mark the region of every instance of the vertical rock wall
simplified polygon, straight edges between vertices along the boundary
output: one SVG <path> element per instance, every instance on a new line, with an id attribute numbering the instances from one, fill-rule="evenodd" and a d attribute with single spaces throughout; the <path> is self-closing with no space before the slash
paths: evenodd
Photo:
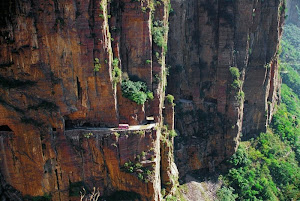
<path id="1" fill-rule="evenodd" d="M 242 131 L 244 136 L 249 136 L 260 131 L 264 131 L 272 115 L 274 105 L 277 101 L 277 93 L 279 86 L 277 59 L 277 52 L 283 18 L 283 2 L 278 0 L 266 1 L 196 1 L 174 0 L 172 4 L 174 12 L 170 14 L 170 22 L 168 63 L 171 67 L 168 85 L 168 93 L 174 94 L 176 101 L 176 128 L 181 132 L 175 143 L 175 159 L 181 173 L 204 168 L 214 171 L 215 167 L 226 158 L 232 155 L 237 147 L 239 138 Z M 236 67 L 240 75 L 238 79 L 230 71 L 230 67 Z"/>
<path id="2" fill-rule="evenodd" d="M 73 143 L 74 139 L 68 136 L 68 132 L 84 127 L 117 127 L 119 123 L 129 123 L 133 125 L 144 123 L 149 115 L 153 116 L 157 125 L 161 127 L 165 82 L 165 51 L 163 46 L 154 43 L 152 38 L 154 21 L 160 21 L 165 31 L 161 38 L 166 44 L 168 22 L 169 2 L 149 0 L 141 1 L 121 0 L 51 1 L 29 1 L 11 0 L 1 1 L 0 60 L 0 132 L 8 130 L 9 134 L 1 135 L 0 154 L 1 171 L 6 181 L 25 195 L 36 196 L 50 193 L 53 200 L 68 200 L 72 186 L 84 183 L 90 189 L 94 186 L 99 187 L 102 196 L 106 196 L 118 191 L 134 192 L 140 196 L 142 200 L 160 200 L 160 130 L 152 134 L 145 134 L 139 138 L 121 136 L 119 140 L 111 139 L 114 135 L 107 138 L 90 137 L 89 134 L 97 131 L 81 133 L 76 139 L 80 144 Z M 155 98 L 139 105 L 123 97 L 119 81 L 120 77 L 116 78 L 113 72 L 117 66 L 132 79 L 137 79 L 145 82 Z M 143 175 L 133 175 L 120 170 L 128 158 L 135 161 L 139 151 L 148 153 L 142 165 L 151 165 L 153 176 L 150 183 L 140 181 Z M 154 162 L 149 162 L 149 158 L 153 158 Z"/>
<path id="3" fill-rule="evenodd" d="M 147 116 L 153 116 L 159 128 L 163 125 L 163 111 L 165 90 L 174 95 L 176 102 L 176 128 L 180 133 L 175 142 L 176 163 L 182 176 L 189 171 L 203 169 L 214 171 L 216 166 L 234 153 L 237 147 L 241 132 L 247 137 L 259 131 L 264 131 L 272 116 L 279 86 L 277 59 L 277 52 L 285 6 L 281 0 L 260 1 L 196 0 L 175 0 L 171 2 L 173 10 L 169 21 L 170 2 L 165 0 L 126 0 L 46 1 L 11 0 L 1 1 L 0 24 L 0 166 L 4 180 L 23 193 L 35 196 L 50 192 L 54 200 L 72 199 L 72 187 L 81 188 L 85 184 L 89 188 L 95 186 L 100 187 L 101 195 L 106 196 L 120 191 L 133 192 L 143 200 L 161 200 L 161 182 L 168 192 L 174 192 L 177 178 L 177 169 L 172 158 L 173 146 L 173 138 L 167 129 L 161 136 L 160 131 L 130 133 L 119 136 L 115 134 L 104 135 L 99 130 L 81 131 L 78 127 L 116 127 L 119 123 L 142 124 Z M 144 81 L 154 95 L 154 99 L 139 105 L 123 97 L 118 77 L 113 73 L 117 65 L 127 77 Z M 166 105 L 166 123 L 173 124 L 173 105 Z M 167 85 L 166 54 L 171 67 Z M 151 181 L 145 182 L 145 171 L 152 175 Z M 145 169 L 149 164 L 152 168 L 149 172 Z M 1 183 L 1 191 L 6 183 Z"/>

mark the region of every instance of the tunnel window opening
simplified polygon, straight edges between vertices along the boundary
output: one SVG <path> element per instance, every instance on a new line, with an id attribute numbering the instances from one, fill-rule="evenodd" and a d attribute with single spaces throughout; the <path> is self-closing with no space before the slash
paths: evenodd
<path id="1" fill-rule="evenodd" d="M 67 130 L 75 128 L 74 127 L 74 126 L 71 120 L 65 120 L 65 129 Z"/>
<path id="2" fill-rule="evenodd" d="M 77 78 L 77 88 L 78 100 L 81 100 L 82 98 L 82 90 L 78 77 Z"/>
<path id="3" fill-rule="evenodd" d="M 92 123 L 86 122 L 82 124 L 82 127 L 94 127 L 94 125 Z"/>
<path id="4" fill-rule="evenodd" d="M 86 127 L 109 127 L 109 125 L 106 125 L 101 122 L 93 121 L 85 119 L 70 119 L 70 117 L 68 116 L 63 117 L 65 118 L 64 124 L 65 124 L 64 128 L 65 130 L 69 130 L 81 128 Z M 126 121 L 125 123 L 127 123 Z"/>
<path id="5" fill-rule="evenodd" d="M 0 127 L 0 131 L 12 131 L 9 126 L 5 125 L 1 125 Z"/>
<path id="6" fill-rule="evenodd" d="M 57 129 L 56 128 L 52 128 L 52 131 L 57 131 Z"/>
<path id="7" fill-rule="evenodd" d="M 206 97 L 205 96 L 204 101 L 208 103 L 217 104 L 218 103 L 217 99 Z"/>
<path id="8" fill-rule="evenodd" d="M 87 122 L 80 120 L 65 120 L 65 129 L 68 130 L 74 129 L 82 127 L 95 127 L 100 125 L 93 124 L 92 122 Z"/>

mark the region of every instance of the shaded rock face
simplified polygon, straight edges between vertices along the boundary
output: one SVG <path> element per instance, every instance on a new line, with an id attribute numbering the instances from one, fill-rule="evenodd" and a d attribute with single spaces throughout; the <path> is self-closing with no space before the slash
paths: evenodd
<path id="1" fill-rule="evenodd" d="M 0 171 L 0 199 L 4 201 L 9 200 L 22 201 L 22 194 L 6 182 L 3 176 Z"/>
<path id="2" fill-rule="evenodd" d="M 279 89 L 280 81 L 278 75 L 277 52 L 283 19 L 284 3 L 278 0 L 264 1 L 219 1 L 173 0 L 172 5 L 174 12 L 170 14 L 169 49 L 167 63 L 171 66 L 167 91 L 175 96 L 176 104 L 175 127 L 179 130 L 180 135 L 175 142 L 175 157 L 180 173 L 184 174 L 188 171 L 200 169 L 208 169 L 213 172 L 216 166 L 235 152 L 241 132 L 246 138 L 265 129 L 273 114 L 274 106 L 278 100 L 277 93 Z M 240 74 L 239 78 L 230 72 L 230 67 L 236 67 Z"/>

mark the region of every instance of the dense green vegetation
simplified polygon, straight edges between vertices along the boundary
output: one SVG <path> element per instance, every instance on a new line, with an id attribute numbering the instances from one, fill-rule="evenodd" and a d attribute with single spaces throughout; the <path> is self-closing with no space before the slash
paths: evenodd
<path id="1" fill-rule="evenodd" d="M 300 200 L 300 169 L 299 165 L 300 155 L 300 146 L 299 142 L 300 134 L 300 103 L 299 99 L 300 95 L 300 78 L 299 74 L 300 66 L 300 29 L 295 25 L 289 24 L 285 26 L 285 30 L 281 46 L 281 51 L 280 55 L 281 61 L 281 74 L 283 81 L 281 89 L 281 104 L 277 106 L 277 111 L 267 132 L 261 134 L 256 138 L 241 143 L 237 151 L 228 162 L 232 168 L 224 175 L 220 177 L 225 183 L 219 190 L 217 194 L 220 200 L 280 200 L 284 201 L 289 200 Z"/>
<path id="2" fill-rule="evenodd" d="M 163 22 L 164 21 L 154 21 L 152 27 L 152 31 L 153 39 L 154 43 L 158 45 L 160 47 L 164 48 L 165 53 L 167 50 L 167 43 L 165 39 L 165 35 L 168 30 L 165 26 Z"/>
<path id="3" fill-rule="evenodd" d="M 153 99 L 153 93 L 149 91 L 148 90 L 145 82 L 137 81 L 135 82 L 128 79 L 127 80 L 123 80 L 121 85 L 122 93 L 123 96 L 137 103 L 138 104 L 143 104 L 145 103 L 147 99 Z"/>
<path id="4" fill-rule="evenodd" d="M 240 90 L 242 86 L 242 81 L 240 79 L 240 75 L 241 75 L 238 68 L 236 67 L 230 67 L 229 70 L 231 74 L 233 79 L 233 84 L 232 82 L 231 86 L 236 92 L 235 99 L 240 103 L 242 103 L 244 100 L 244 96 L 245 96 L 243 91 Z"/>
<path id="5" fill-rule="evenodd" d="M 284 32 L 283 37 L 281 43 L 281 51 L 280 58 L 282 63 L 285 64 L 289 65 L 299 72 L 300 68 L 300 62 L 299 64 L 300 58 L 300 28 L 297 26 L 293 24 L 286 24 L 284 28 Z"/>
<path id="6" fill-rule="evenodd" d="M 282 103 L 278 108 L 277 112 L 274 116 L 273 118 L 272 127 L 275 133 L 280 136 L 281 140 L 283 141 L 290 146 L 295 152 L 297 161 L 300 162 L 300 146 L 299 142 L 300 132 L 300 102 L 298 97 L 287 85 L 283 84 L 282 87 L 281 91 L 282 99 Z"/>
<path id="7" fill-rule="evenodd" d="M 270 130 L 266 133 L 261 133 L 259 137 L 254 140 L 246 142 L 242 142 L 237 152 L 232 157 L 229 162 L 233 166 L 224 177 L 225 188 L 231 189 L 232 194 L 228 193 L 223 196 L 221 200 L 226 200 L 227 196 L 237 196 L 238 200 L 298 200 L 300 197 L 299 191 L 300 185 L 300 169 L 293 150 L 291 146 L 283 141 L 281 137 Z"/>

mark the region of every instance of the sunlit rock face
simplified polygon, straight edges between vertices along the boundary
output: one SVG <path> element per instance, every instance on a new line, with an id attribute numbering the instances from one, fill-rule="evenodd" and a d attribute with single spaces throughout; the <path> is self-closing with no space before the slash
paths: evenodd
<path id="1" fill-rule="evenodd" d="M 160 200 L 162 186 L 168 194 L 174 192 L 178 176 L 178 168 L 182 176 L 188 171 L 206 169 L 212 171 L 236 150 L 240 135 L 249 136 L 255 131 L 263 131 L 271 118 L 276 101 L 279 82 L 276 56 L 283 18 L 282 2 L 278 0 L 262 1 L 235 1 L 173 0 L 170 5 L 168 1 L 98 0 L 71 1 L 19 0 L 2 0 L 0 8 L 0 173 L 0 194 L 17 201 L 22 195 L 39 196 L 51 194 L 53 200 L 78 200 L 78 193 L 83 187 L 89 189 L 97 186 L 102 197 L 124 192 L 143 200 Z M 155 97 L 142 104 L 138 104 L 124 97 L 121 90 L 120 77 L 116 77 L 116 66 L 122 70 L 124 78 L 143 81 Z M 120 123 L 134 125 L 144 124 L 150 115 L 157 124 L 153 128 L 124 132 L 105 129 L 115 127 Z M 175 96 L 175 123 L 179 134 L 173 148 L 173 139 L 165 128 L 161 131 L 162 123 L 168 124 L 168 129 L 173 129 L 174 113 L 173 104 L 164 104 L 165 91 Z M 167 86 L 166 81 L 167 73 L 166 62 L 171 66 Z M 177 168 L 172 156 L 174 149 Z"/>
<path id="2" fill-rule="evenodd" d="M 151 28 L 153 23 L 157 21 L 165 30 L 160 39 L 166 44 L 169 6 L 168 2 L 119 0 L 111 1 L 104 0 L 82 1 L 41 1 L 37 0 L 29 1 L 10 0 L 1 2 L 0 27 L 0 159 L 1 171 L 5 180 L 24 195 L 39 196 L 50 193 L 53 200 L 61 200 L 78 199 L 78 189 L 99 187 L 101 196 L 109 196 L 117 192 L 125 192 L 132 193 L 143 200 L 161 200 L 160 159 L 160 128 L 148 131 L 144 129 L 136 133 L 123 134 L 119 137 L 113 132 L 104 135 L 93 128 L 118 127 L 119 122 L 134 125 L 146 123 L 146 116 L 152 116 L 157 125 L 162 124 L 162 114 L 164 98 L 164 83 L 165 53 L 164 47 L 153 42 Z M 122 74 L 116 77 L 116 67 L 120 68 L 127 77 L 143 81 L 154 96 L 153 100 L 148 100 L 143 104 L 138 104 L 122 96 L 120 81 Z M 142 164 L 141 172 L 127 172 L 122 166 L 130 161 Z M 78 131 L 82 127 L 94 129 Z M 74 195 L 73 188 L 77 188 L 77 195 Z"/>

